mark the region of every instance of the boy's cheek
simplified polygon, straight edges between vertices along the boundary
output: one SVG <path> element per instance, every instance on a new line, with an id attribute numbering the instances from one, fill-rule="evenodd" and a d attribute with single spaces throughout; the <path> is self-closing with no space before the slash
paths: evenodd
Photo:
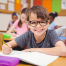
<path id="1" fill-rule="evenodd" d="M 27 24 L 29 27 L 29 22 L 27 20 Z"/>
<path id="2" fill-rule="evenodd" d="M 49 27 L 49 23 L 48 21 L 47 27 Z"/>
<path id="3" fill-rule="evenodd" d="M 30 30 L 30 25 L 28 23 L 28 27 Z"/>
<path id="4" fill-rule="evenodd" d="M 49 23 L 48 26 L 49 28 Z"/>

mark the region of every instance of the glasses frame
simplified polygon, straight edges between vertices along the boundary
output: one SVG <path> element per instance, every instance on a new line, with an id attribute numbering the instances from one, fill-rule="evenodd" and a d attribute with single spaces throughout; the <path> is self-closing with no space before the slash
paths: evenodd
<path id="1" fill-rule="evenodd" d="M 46 21 L 46 25 L 41 25 L 41 21 L 34 21 L 38 23 L 37 24 L 34 26 L 33 27 L 37 26 L 39 22 L 39 24 L 42 26 L 46 26 L 48 21 L 49 20 L 44 20 L 42 21 Z M 28 21 L 32 27 L 31 22 L 33 21 Z"/>

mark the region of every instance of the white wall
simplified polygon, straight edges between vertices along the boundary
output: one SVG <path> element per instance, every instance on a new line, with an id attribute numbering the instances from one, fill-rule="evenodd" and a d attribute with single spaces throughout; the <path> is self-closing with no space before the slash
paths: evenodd
<path id="1" fill-rule="evenodd" d="M 0 13 L 0 30 L 6 29 L 10 20 L 11 20 L 11 14 L 8 14 Z M 64 26 L 66 26 L 66 16 L 59 16 L 57 17 L 56 17 L 54 21 L 59 25 Z M 33 0 L 31 0 L 30 5 L 32 8 L 33 4 Z"/>
<path id="2" fill-rule="evenodd" d="M 59 25 L 61 26 L 65 26 L 66 28 L 66 16 L 60 16 L 56 17 L 54 21 Z"/>
<path id="3" fill-rule="evenodd" d="M 0 30 L 6 30 L 10 20 L 11 20 L 12 16 L 12 14 L 8 14 L 0 13 Z M 18 20 L 20 18 L 18 15 Z"/>
<path id="4" fill-rule="evenodd" d="M 11 19 L 11 14 L 8 14 L 0 13 L 0 30 L 3 29 L 5 30 L 7 28 L 8 24 Z"/>
<path id="5" fill-rule="evenodd" d="M 11 14 L 8 14 L 0 13 L 0 30 L 4 30 L 3 29 L 5 30 L 6 29 L 8 24 L 11 19 Z M 56 17 L 54 21 L 59 25 L 64 26 L 66 26 L 66 16 L 59 16 L 57 17 Z"/>

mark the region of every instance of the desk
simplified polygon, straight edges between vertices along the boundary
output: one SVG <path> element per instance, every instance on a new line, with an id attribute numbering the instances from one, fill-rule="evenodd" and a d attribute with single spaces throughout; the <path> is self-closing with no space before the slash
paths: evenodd
<path id="1" fill-rule="evenodd" d="M 7 32 L 7 30 L 0 30 L 0 32 Z"/>
<path id="2" fill-rule="evenodd" d="M 14 38 L 10 38 L 8 39 L 4 38 L 5 41 L 9 41 L 14 40 Z"/>
<path id="3" fill-rule="evenodd" d="M 46 66 L 66 66 L 66 58 L 60 57 L 58 58 L 54 61 L 48 65 Z M 23 66 L 21 65 L 23 64 L 19 64 L 16 66 Z M 24 66 L 33 66 L 31 65 L 23 65 Z"/>
<path id="4" fill-rule="evenodd" d="M 16 66 L 33 66 L 33 65 L 21 63 L 20 63 Z M 2 51 L 1 49 L 0 52 Z"/>
<path id="5" fill-rule="evenodd" d="M 25 63 L 20 63 L 17 65 L 15 66 L 33 66 L 35 65 L 24 64 Z"/>
<path id="6" fill-rule="evenodd" d="M 66 66 L 66 57 L 64 58 L 65 57 L 60 57 L 58 58 L 54 61 L 48 65 L 46 66 Z"/>
<path id="7" fill-rule="evenodd" d="M 66 66 L 66 57 L 64 58 L 65 57 L 60 57 L 58 58 L 54 61 L 48 65 L 46 66 Z M 34 65 L 23 64 L 25 63 L 20 63 L 16 66 L 32 66 Z M 0 51 L 1 51 L 1 50 L 0 49 Z M 50 60 L 50 59 L 49 58 L 49 60 Z"/>
<path id="8" fill-rule="evenodd" d="M 8 30 L 0 30 L 0 32 L 6 33 Z M 13 31 L 16 33 L 16 30 Z"/>

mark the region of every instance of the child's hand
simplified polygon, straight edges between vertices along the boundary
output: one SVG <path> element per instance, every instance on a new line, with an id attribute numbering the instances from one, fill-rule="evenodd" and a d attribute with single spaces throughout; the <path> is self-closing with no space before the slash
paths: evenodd
<path id="1" fill-rule="evenodd" d="M 28 52 L 38 52 L 38 48 L 32 48 L 23 50 L 21 51 Z"/>
<path id="2" fill-rule="evenodd" d="M 11 45 L 8 44 L 8 46 L 4 44 L 3 44 L 2 48 L 2 52 L 5 54 L 10 54 L 12 50 Z"/>
<path id="3" fill-rule="evenodd" d="M 13 33 L 10 35 L 13 37 L 17 37 L 17 34 Z"/>

